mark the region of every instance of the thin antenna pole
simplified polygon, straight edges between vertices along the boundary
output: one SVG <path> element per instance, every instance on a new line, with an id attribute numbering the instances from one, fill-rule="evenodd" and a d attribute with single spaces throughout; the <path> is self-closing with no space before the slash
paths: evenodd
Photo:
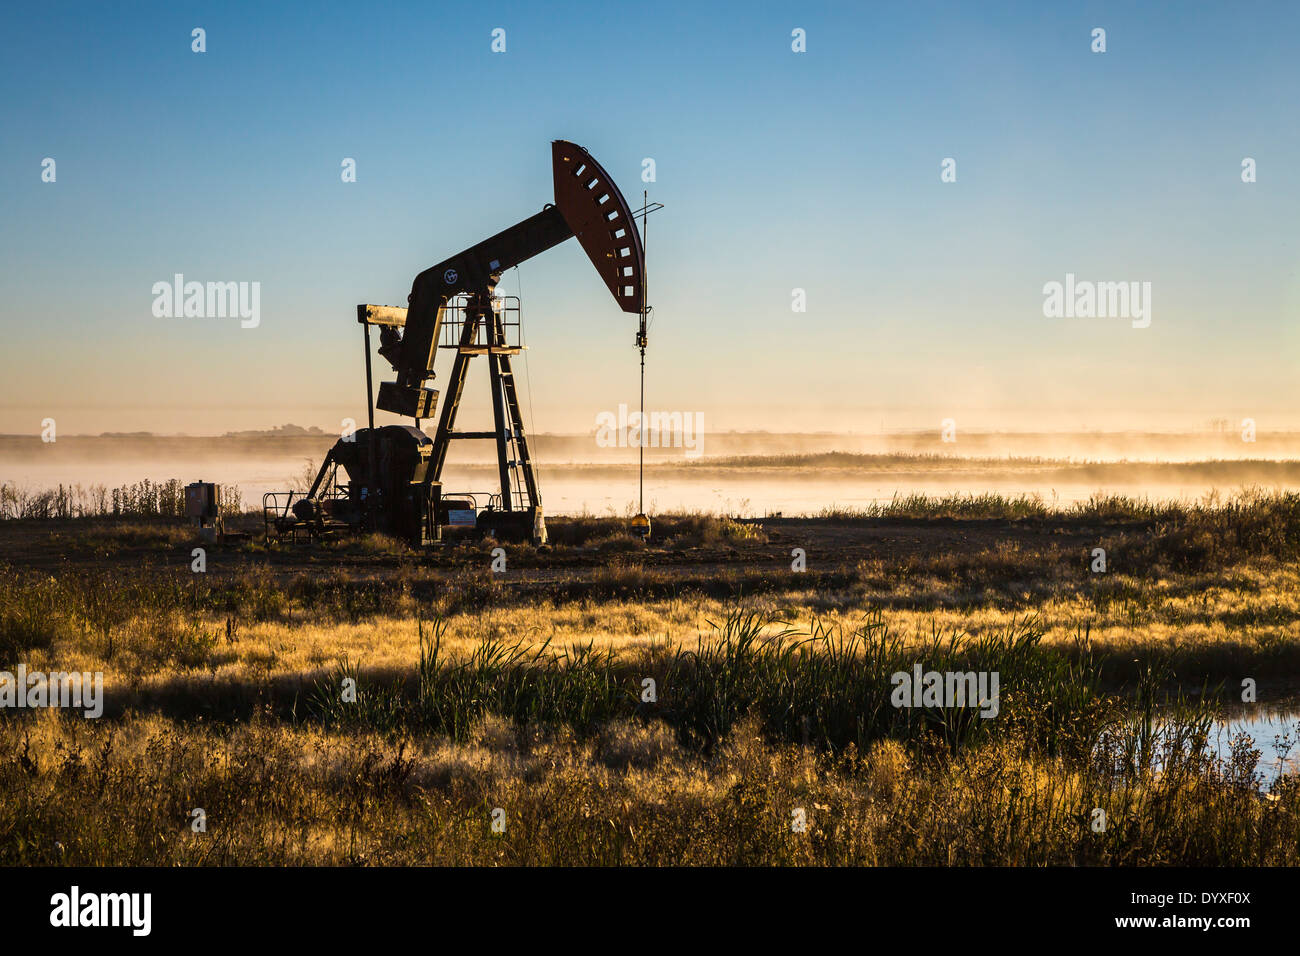
<path id="1" fill-rule="evenodd" d="M 639 514 L 644 514 L 644 455 L 645 433 L 644 398 L 645 390 L 645 349 L 643 345 L 640 350 L 640 428 L 641 440 L 639 450 Z"/>
<path id="2" fill-rule="evenodd" d="M 643 190 L 643 207 L 642 222 L 642 304 L 640 328 L 638 338 L 638 344 L 640 352 L 640 408 L 639 477 L 639 514 L 644 515 L 644 450 L 646 437 L 645 430 L 645 356 L 647 341 L 647 318 L 648 304 L 647 293 L 648 283 L 645 259 L 648 234 L 648 190 Z"/>

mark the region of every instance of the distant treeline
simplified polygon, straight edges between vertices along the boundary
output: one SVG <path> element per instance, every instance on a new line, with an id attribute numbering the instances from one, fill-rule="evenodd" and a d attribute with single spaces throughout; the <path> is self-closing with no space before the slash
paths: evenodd
<path id="1" fill-rule="evenodd" d="M 94 517 L 183 517 L 185 512 L 184 486 L 177 478 L 156 483 L 146 480 L 110 489 L 104 485 L 60 484 L 57 488 L 34 491 L 10 482 L 0 484 L 0 520 L 31 519 L 64 519 Z M 242 512 L 242 497 L 237 485 L 223 485 L 221 507 L 223 516 Z"/>

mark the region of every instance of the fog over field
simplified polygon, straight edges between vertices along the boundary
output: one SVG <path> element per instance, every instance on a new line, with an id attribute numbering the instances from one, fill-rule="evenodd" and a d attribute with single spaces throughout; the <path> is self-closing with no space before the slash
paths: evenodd
<path id="1" fill-rule="evenodd" d="M 1069 504 L 1099 493 L 1195 501 L 1211 493 L 1230 494 L 1246 487 L 1287 490 L 1300 488 L 1300 432 L 1259 432 L 1253 442 L 1222 426 L 1194 432 L 961 432 L 945 443 L 938 432 L 780 434 L 763 432 L 704 433 L 695 448 L 647 447 L 645 497 L 650 512 L 689 510 L 748 515 L 813 513 L 830 506 L 854 508 L 908 494 L 1036 494 L 1049 503 Z M 305 472 L 317 466 L 337 437 L 322 430 L 284 426 L 277 430 L 209 436 L 120 435 L 64 436 L 49 444 L 34 436 L 0 436 L 0 482 L 34 490 L 66 485 L 117 487 L 143 480 L 206 480 L 239 487 L 246 507 L 257 507 L 264 492 L 301 487 Z M 628 513 L 637 503 L 636 447 L 602 447 L 594 433 L 583 435 L 540 434 L 530 438 L 548 513 Z M 469 442 L 453 451 L 442 482 L 448 491 L 491 491 L 497 483 L 490 442 Z"/>

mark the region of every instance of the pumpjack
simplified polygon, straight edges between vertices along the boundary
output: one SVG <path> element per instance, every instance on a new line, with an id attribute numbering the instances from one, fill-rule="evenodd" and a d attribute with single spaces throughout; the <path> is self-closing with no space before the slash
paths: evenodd
<path id="1" fill-rule="evenodd" d="M 378 531 L 420 546 L 438 543 L 450 529 L 469 529 L 503 540 L 546 541 L 545 521 L 510 359 L 521 352 L 517 298 L 496 296 L 496 287 L 503 272 L 575 236 L 623 312 L 642 315 L 641 346 L 646 322 L 644 246 L 632 210 L 606 170 L 581 145 L 558 139 L 552 143 L 554 199 L 539 212 L 421 272 L 414 279 L 406 308 L 365 304 L 357 306 L 357 320 L 364 328 L 368 426 L 340 439 L 329 452 L 307 494 L 269 493 L 263 503 L 268 535 L 317 535 L 340 529 Z M 443 495 L 441 477 L 451 443 L 460 439 L 495 441 L 500 493 Z M 493 414 L 492 431 L 458 431 L 455 426 L 470 360 L 479 355 L 487 357 Z M 375 400 L 371 366 L 371 326 L 380 327 L 378 353 L 394 368 L 395 380 L 381 383 Z M 438 413 L 439 391 L 429 387 L 439 347 L 455 352 L 442 407 Z M 374 427 L 374 407 L 414 420 L 414 424 Z M 438 416 L 432 439 L 419 425 Z"/>

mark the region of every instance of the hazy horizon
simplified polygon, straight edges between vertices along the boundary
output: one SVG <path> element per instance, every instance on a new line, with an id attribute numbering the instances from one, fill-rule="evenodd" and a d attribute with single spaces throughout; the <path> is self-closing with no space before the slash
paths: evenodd
<path id="1" fill-rule="evenodd" d="M 1230 430 L 1175 433 L 1064 433 L 958 432 L 956 442 L 944 442 L 936 429 L 885 434 L 740 432 L 706 433 L 694 452 L 681 447 L 646 448 L 645 507 L 652 513 L 689 510 L 736 514 L 814 513 L 831 506 L 860 507 L 910 495 L 1028 495 L 1067 505 L 1101 495 L 1188 501 L 1252 490 L 1300 491 L 1300 432 L 1260 433 L 1249 443 Z M 119 435 L 115 436 L 64 436 L 49 444 L 34 436 L 0 436 L 0 484 L 21 493 L 58 487 L 127 486 L 143 480 L 214 481 L 239 488 L 245 504 L 255 506 L 264 492 L 302 488 L 338 436 L 322 431 L 208 436 Z M 593 434 L 536 434 L 530 446 L 547 513 L 633 513 L 640 509 L 636 446 L 602 446 Z M 446 491 L 483 491 L 496 486 L 497 474 L 490 442 L 470 442 L 452 450 L 442 479 Z"/>

